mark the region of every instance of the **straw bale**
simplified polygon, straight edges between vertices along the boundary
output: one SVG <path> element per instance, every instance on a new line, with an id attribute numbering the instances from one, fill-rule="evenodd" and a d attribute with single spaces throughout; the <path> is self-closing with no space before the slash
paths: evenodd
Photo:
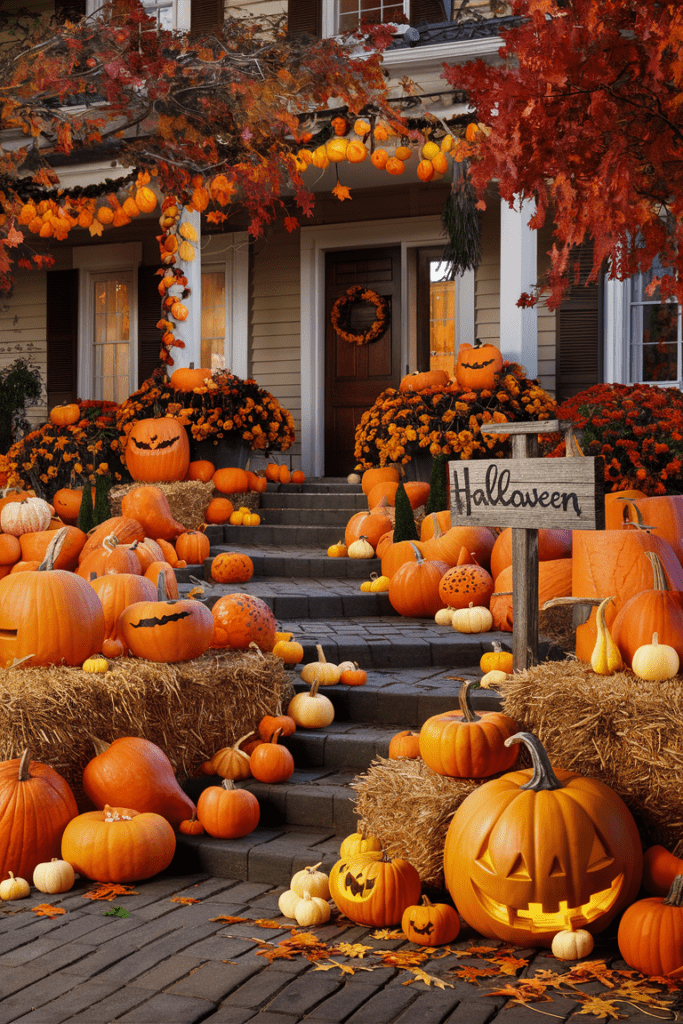
<path id="1" fill-rule="evenodd" d="M 187 529 L 197 529 L 204 521 L 205 510 L 216 492 L 212 481 L 175 481 L 169 483 L 161 482 L 152 484 L 164 493 L 169 503 L 173 517 Z M 121 515 L 121 503 L 124 496 L 135 488 L 146 485 L 136 482 L 131 484 L 114 487 L 109 491 L 109 503 L 112 516 Z"/>
<path id="2" fill-rule="evenodd" d="M 0 761 L 16 757 L 28 746 L 34 760 L 47 762 L 69 781 L 81 810 L 90 808 L 81 786 L 83 767 L 94 755 L 90 734 L 109 742 L 126 735 L 145 737 L 160 746 L 168 756 L 180 781 L 190 776 L 219 749 L 254 729 L 263 715 L 274 713 L 280 701 L 286 705 L 294 690 L 280 658 L 259 652 L 213 651 L 190 661 L 166 664 L 131 658 L 115 660 L 106 674 L 88 674 L 79 668 L 65 667 L 0 669 Z"/>
<path id="3" fill-rule="evenodd" d="M 560 606 L 539 611 L 538 631 L 544 638 L 549 640 L 563 651 L 567 653 L 573 653 L 576 646 L 576 628 L 573 623 L 573 608 L 569 606 Z"/>
<path id="4" fill-rule="evenodd" d="M 441 776 L 434 772 L 420 759 L 386 759 L 379 757 L 372 762 L 366 773 L 357 777 L 350 785 L 357 791 L 356 812 L 359 816 L 359 828 L 377 837 L 388 855 L 404 857 L 416 868 L 424 885 L 433 888 L 444 888 L 443 853 L 446 835 L 452 815 L 468 794 L 487 780 L 460 779 Z"/>
<path id="5" fill-rule="evenodd" d="M 660 844 L 679 855 L 683 856 L 683 801 L 681 797 L 681 780 L 683 776 L 683 676 L 665 682 L 645 682 L 627 671 L 607 677 L 594 674 L 588 665 L 572 658 L 559 662 L 547 662 L 510 677 L 501 685 L 504 712 L 517 721 L 521 729 L 536 734 L 546 748 L 553 764 L 602 781 L 619 794 L 633 813 L 645 846 Z"/>

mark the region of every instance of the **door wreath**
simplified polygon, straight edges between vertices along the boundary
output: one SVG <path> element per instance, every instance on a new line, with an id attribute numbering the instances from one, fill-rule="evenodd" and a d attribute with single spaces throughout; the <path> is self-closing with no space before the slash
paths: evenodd
<path id="1" fill-rule="evenodd" d="M 336 300 L 331 309 L 330 320 L 336 334 L 344 340 L 359 345 L 365 345 L 379 338 L 386 330 L 389 324 L 389 307 L 387 301 L 376 292 L 361 285 L 356 285 L 347 289 L 345 293 Z M 361 333 L 355 333 L 349 330 L 350 324 L 350 315 L 353 305 L 362 302 L 370 302 L 376 307 L 375 319 L 368 329 Z"/>

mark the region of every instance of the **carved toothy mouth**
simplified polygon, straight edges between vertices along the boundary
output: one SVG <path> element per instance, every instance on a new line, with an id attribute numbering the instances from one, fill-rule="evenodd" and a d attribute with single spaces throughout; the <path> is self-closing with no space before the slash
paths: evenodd
<path id="1" fill-rule="evenodd" d="M 559 910 L 554 912 L 544 911 L 541 903 L 531 903 L 525 908 L 516 909 L 498 902 L 487 895 L 472 881 L 472 886 L 485 912 L 492 920 L 511 927 L 518 927 L 528 931 L 541 933 L 551 931 L 556 931 L 583 926 L 608 913 L 614 906 L 622 892 L 625 874 L 621 873 L 614 880 L 609 888 L 593 894 L 588 903 L 578 907 L 570 908 L 565 901 L 560 901 Z"/>

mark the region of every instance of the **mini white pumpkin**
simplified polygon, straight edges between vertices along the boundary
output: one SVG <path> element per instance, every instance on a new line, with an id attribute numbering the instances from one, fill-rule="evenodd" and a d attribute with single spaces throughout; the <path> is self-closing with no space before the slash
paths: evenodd
<path id="1" fill-rule="evenodd" d="M 592 935 L 584 929 L 569 929 L 558 932 L 552 940 L 551 951 L 554 956 L 562 960 L 576 960 L 589 955 L 594 947 L 594 940 Z"/>
<path id="2" fill-rule="evenodd" d="M 362 536 L 348 546 L 348 557 L 354 559 L 369 559 L 375 557 L 375 550 L 368 540 L 366 536 Z"/>
<path id="3" fill-rule="evenodd" d="M 667 644 L 658 644 L 658 634 L 654 632 L 651 644 L 641 645 L 635 652 L 632 659 L 632 671 L 641 678 L 648 681 L 664 681 L 672 678 L 677 675 L 680 665 L 680 659 L 675 649 Z"/>
<path id="4" fill-rule="evenodd" d="M 452 625 L 453 616 L 455 609 L 451 607 L 445 607 L 437 611 L 434 618 L 437 625 Z"/>
<path id="5" fill-rule="evenodd" d="M 471 601 L 468 607 L 454 610 L 451 623 L 453 628 L 459 632 L 472 634 L 475 633 L 487 632 L 492 628 L 493 622 L 493 618 L 489 608 L 482 606 L 474 606 Z"/>
<path id="6" fill-rule="evenodd" d="M 52 894 L 69 891 L 73 887 L 75 880 L 75 871 L 69 862 L 55 858 L 48 862 L 39 863 L 36 867 L 33 874 L 33 886 L 42 892 Z"/>
<path id="7" fill-rule="evenodd" d="M 347 482 L 350 484 L 361 484 L 361 478 L 359 474 L 353 472 L 347 475 Z"/>
<path id="8" fill-rule="evenodd" d="M 19 877 L 15 877 L 12 871 L 9 871 L 10 878 L 5 880 L 0 883 L 0 899 L 7 901 L 17 900 L 30 896 L 30 884 L 24 879 Z"/>
<path id="9" fill-rule="evenodd" d="M 311 684 L 317 681 L 319 685 L 333 685 L 339 682 L 341 672 L 338 666 L 331 663 L 326 660 L 322 647 L 319 644 L 315 646 L 318 654 L 318 661 L 309 663 L 302 668 L 301 675 L 301 681 Z"/>
<path id="10" fill-rule="evenodd" d="M 309 927 L 324 924 L 330 919 L 331 913 L 331 909 L 329 903 L 325 900 L 321 898 L 313 896 L 308 892 L 305 892 L 303 896 L 299 901 L 295 908 L 295 918 L 300 927 Z"/>
<path id="11" fill-rule="evenodd" d="M 329 879 L 327 874 L 318 870 L 323 862 L 319 862 L 316 864 L 305 868 L 295 873 L 292 878 L 290 884 L 290 889 L 302 898 L 307 891 L 312 896 L 327 900 L 330 898 Z"/>
<path id="12" fill-rule="evenodd" d="M 299 894 L 290 889 L 282 893 L 279 899 L 278 904 L 279 909 L 283 916 L 291 919 L 295 919 L 295 909 L 301 898 Z"/>
<path id="13" fill-rule="evenodd" d="M 18 536 L 31 532 L 41 532 L 48 529 L 52 515 L 51 506 L 43 499 L 36 497 L 29 497 L 24 500 L 11 502 L 3 507 L 0 513 L 0 525 L 2 532 Z"/>

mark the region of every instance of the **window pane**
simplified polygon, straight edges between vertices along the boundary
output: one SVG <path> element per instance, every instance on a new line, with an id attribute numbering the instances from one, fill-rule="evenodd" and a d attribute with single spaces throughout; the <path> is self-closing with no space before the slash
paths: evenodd
<path id="1" fill-rule="evenodd" d="M 128 281 L 114 277 L 109 280 L 94 281 L 94 369 L 93 394 L 95 398 L 123 402 L 131 393 L 130 370 L 130 301 Z"/>
<path id="2" fill-rule="evenodd" d="M 361 19 L 366 21 L 377 22 L 390 22 L 400 20 L 406 12 L 404 2 L 387 2 L 387 0 L 340 0 L 339 9 L 339 31 L 355 31 Z"/>
<path id="3" fill-rule="evenodd" d="M 430 369 L 443 369 L 452 377 L 455 359 L 455 281 L 442 280 L 447 265 L 436 261 L 430 261 Z"/>
<path id="4" fill-rule="evenodd" d="M 225 272 L 222 268 L 220 271 L 202 273 L 201 349 L 201 366 L 217 369 L 225 366 L 225 307 L 226 301 Z"/>
<path id="5" fill-rule="evenodd" d="M 164 30 L 172 31 L 174 27 L 173 22 L 173 16 L 174 0 L 142 0 L 142 5 L 149 16 L 155 18 L 158 27 Z"/>
<path id="6" fill-rule="evenodd" d="M 647 304 L 632 307 L 631 337 L 632 341 L 632 360 L 631 373 L 633 381 L 655 382 L 676 381 L 678 377 L 678 306 L 670 304 Z"/>

